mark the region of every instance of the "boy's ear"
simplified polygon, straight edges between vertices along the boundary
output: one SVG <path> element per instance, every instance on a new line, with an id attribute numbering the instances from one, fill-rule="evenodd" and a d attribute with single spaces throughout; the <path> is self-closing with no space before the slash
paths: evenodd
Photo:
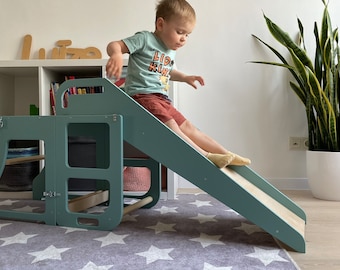
<path id="1" fill-rule="evenodd" d="M 164 19 L 162 17 L 158 17 L 156 20 L 156 28 L 157 30 L 161 30 L 163 27 L 164 23 Z"/>

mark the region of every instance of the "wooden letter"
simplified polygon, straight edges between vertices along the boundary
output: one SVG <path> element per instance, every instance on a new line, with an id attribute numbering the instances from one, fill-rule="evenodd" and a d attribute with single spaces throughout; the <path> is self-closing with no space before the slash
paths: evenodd
<path id="1" fill-rule="evenodd" d="M 46 59 L 46 52 L 44 48 L 41 48 L 39 51 L 39 59 Z"/>
<path id="2" fill-rule="evenodd" d="M 25 35 L 23 44 L 22 51 L 21 59 L 24 60 L 28 60 L 30 56 L 31 47 L 32 43 L 32 36 L 28 34 L 29 35 Z"/>

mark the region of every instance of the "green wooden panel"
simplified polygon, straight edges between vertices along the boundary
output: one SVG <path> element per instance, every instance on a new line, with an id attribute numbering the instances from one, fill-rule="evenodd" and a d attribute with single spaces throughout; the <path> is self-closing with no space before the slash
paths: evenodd
<path id="1" fill-rule="evenodd" d="M 0 128 L 0 152 L 2 159 L 0 159 L 0 171 L 3 170 L 6 158 L 8 146 L 8 142 L 11 140 L 42 140 L 45 145 L 45 153 L 50 156 L 45 162 L 46 169 L 44 170 L 44 174 L 48 180 L 43 183 L 45 186 L 45 190 L 52 191 L 56 190 L 56 177 L 55 158 L 54 154 L 56 150 L 55 145 L 55 120 L 46 116 L 7 116 L 2 118 L 3 124 Z M 4 211 L 0 210 L 0 216 L 8 218 L 42 221 L 47 224 L 54 225 L 56 224 L 56 201 L 52 198 L 46 198 L 45 203 L 45 212 L 41 214 L 37 213 L 26 213 L 14 211 Z"/>
<path id="2" fill-rule="evenodd" d="M 68 108 L 57 107 L 57 114 L 73 114 L 71 115 L 114 113 L 120 114 L 124 116 L 124 140 L 146 154 L 172 170 L 197 186 L 233 209 L 274 236 L 294 249 L 301 252 L 305 252 L 305 245 L 304 236 L 299 234 L 296 230 L 282 220 L 279 214 L 272 211 L 265 206 L 255 197 L 246 190 L 233 181 L 208 160 L 185 142 L 149 113 L 121 90 L 105 79 L 99 78 L 97 79 L 68 81 L 61 86 L 58 99 L 61 100 L 63 91 L 72 86 L 86 86 L 91 85 L 104 87 L 104 93 L 92 95 L 70 96 L 69 104 Z M 271 187 L 269 191 L 268 186 L 264 192 L 269 192 L 271 196 L 293 209 L 297 213 L 301 216 L 305 216 L 302 210 L 282 194 Z"/>
<path id="3" fill-rule="evenodd" d="M 57 219 L 58 225 L 87 228 L 92 229 L 111 230 L 117 226 L 121 221 L 123 210 L 123 201 L 122 170 L 123 166 L 122 153 L 123 136 L 122 132 L 123 120 L 122 116 L 118 115 L 73 115 L 71 116 L 56 116 L 56 168 L 58 172 L 57 187 L 56 191 L 59 195 L 57 202 Z M 108 183 L 109 199 L 109 204 L 104 213 L 96 214 L 73 212 L 69 211 L 68 204 L 68 182 L 69 178 L 92 179 L 96 179 L 100 181 L 105 181 Z M 96 145 L 99 150 L 98 155 L 107 157 L 107 163 L 95 168 L 70 167 L 68 163 L 68 143 L 69 127 L 79 127 L 79 135 L 92 135 L 96 139 Z M 89 225 L 84 222 L 79 221 L 83 219 L 89 219 L 96 220 L 97 225 Z M 70 132 L 75 135 L 76 131 L 71 128 Z"/>

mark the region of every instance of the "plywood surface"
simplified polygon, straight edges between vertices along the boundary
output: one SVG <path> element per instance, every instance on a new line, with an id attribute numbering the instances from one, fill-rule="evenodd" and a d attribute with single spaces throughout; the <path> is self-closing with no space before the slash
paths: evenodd
<path id="1" fill-rule="evenodd" d="M 260 189 L 243 177 L 231 169 L 227 167 L 221 170 L 234 181 L 251 194 L 264 205 L 292 227 L 300 234 L 304 237 L 305 229 L 305 221 L 292 212 L 284 206 L 268 195 Z"/>

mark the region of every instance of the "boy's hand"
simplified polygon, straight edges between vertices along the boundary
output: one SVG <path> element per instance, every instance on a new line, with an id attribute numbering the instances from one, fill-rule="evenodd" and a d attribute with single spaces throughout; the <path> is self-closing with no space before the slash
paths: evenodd
<path id="1" fill-rule="evenodd" d="M 107 63 L 106 68 L 106 74 L 108 78 L 110 78 L 115 77 L 116 81 L 120 79 L 123 67 L 123 55 L 124 53 L 128 53 L 129 51 L 127 47 L 123 41 L 113 41 L 108 44 L 107 48 L 107 52 L 110 57 Z"/>
<path id="2" fill-rule="evenodd" d="M 108 61 L 106 65 L 106 74 L 108 78 L 116 77 L 115 78 L 115 80 L 119 80 L 121 76 L 122 72 L 123 64 L 123 59 L 122 54 L 116 53 L 114 54 L 112 54 Z"/>
<path id="3" fill-rule="evenodd" d="M 197 89 L 196 81 L 202 86 L 204 86 L 204 79 L 200 76 L 190 75 L 185 77 L 184 82 L 185 82 L 190 85 L 194 88 Z"/>
<path id="4" fill-rule="evenodd" d="M 187 75 L 175 69 L 173 69 L 170 73 L 170 78 L 173 82 L 174 81 L 184 82 L 190 85 L 197 90 L 196 81 L 202 86 L 204 86 L 204 80 L 201 76 L 191 75 Z"/>

